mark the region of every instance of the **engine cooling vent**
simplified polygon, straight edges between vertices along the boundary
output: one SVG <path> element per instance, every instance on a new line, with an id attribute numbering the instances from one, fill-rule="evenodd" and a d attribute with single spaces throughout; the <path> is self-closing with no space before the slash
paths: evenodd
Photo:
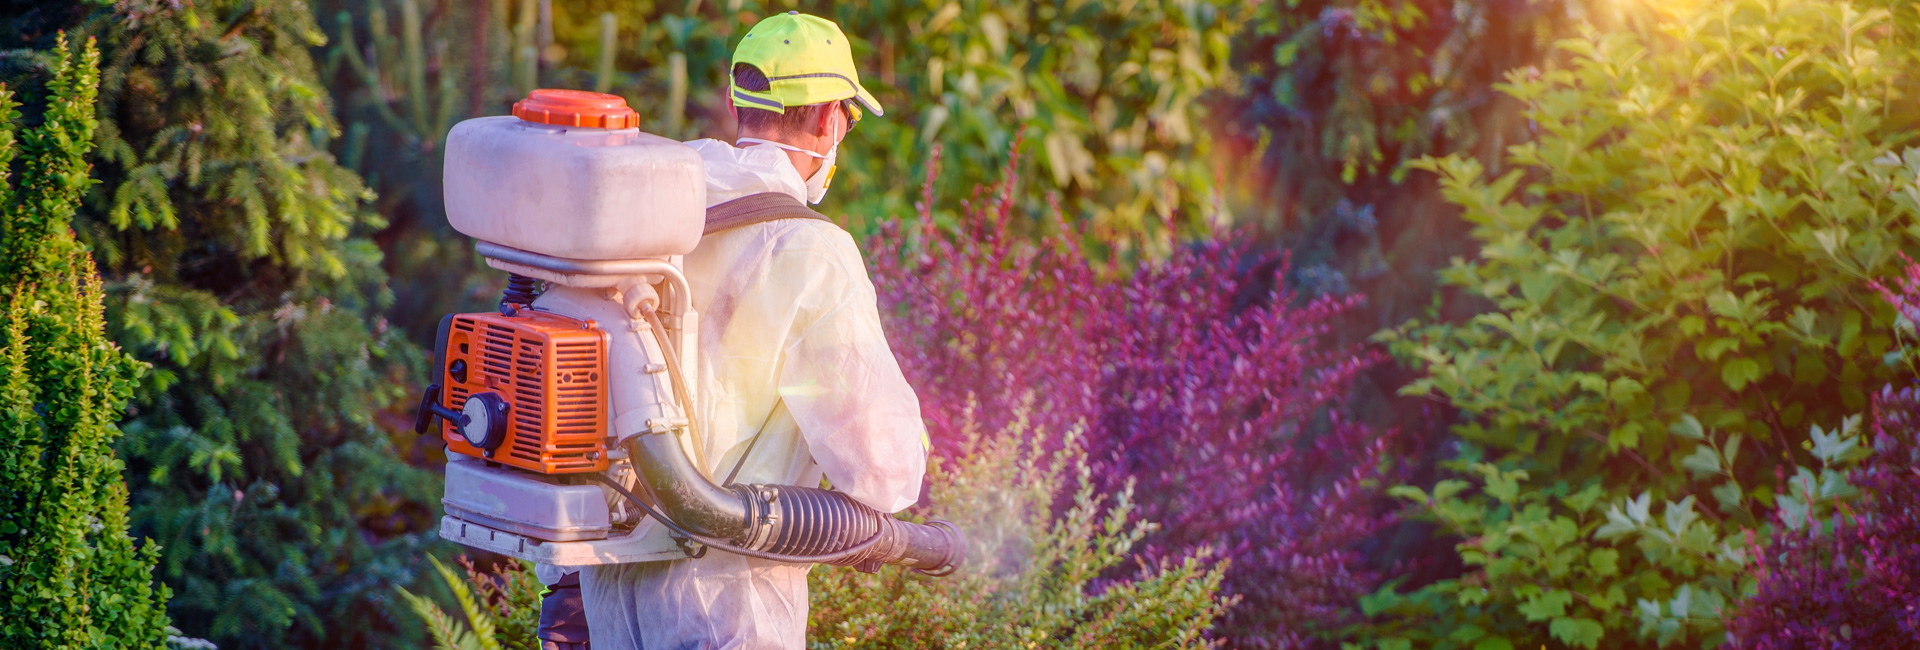
<path id="1" fill-rule="evenodd" d="M 451 451 L 545 474 L 600 472 L 608 467 L 605 451 L 607 422 L 606 355 L 608 335 L 594 323 L 524 308 L 511 315 L 492 313 L 458 314 L 449 319 L 444 364 L 446 406 L 458 412 L 470 397 L 483 391 L 497 394 L 508 404 L 509 434 L 491 453 L 473 446 L 449 423 L 442 423 L 442 433 Z"/>

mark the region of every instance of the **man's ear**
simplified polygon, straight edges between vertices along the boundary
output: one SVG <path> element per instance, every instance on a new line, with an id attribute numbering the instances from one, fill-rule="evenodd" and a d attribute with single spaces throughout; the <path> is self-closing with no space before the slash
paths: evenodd
<path id="1" fill-rule="evenodd" d="M 838 110 L 838 104 L 831 102 L 814 106 L 816 111 L 814 132 L 817 137 L 823 140 L 831 140 L 834 135 L 834 118 Z"/>

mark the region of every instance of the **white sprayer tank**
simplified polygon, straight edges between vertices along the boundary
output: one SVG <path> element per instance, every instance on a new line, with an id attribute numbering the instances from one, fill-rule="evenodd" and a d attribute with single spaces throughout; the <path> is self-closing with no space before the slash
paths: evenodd
<path id="1" fill-rule="evenodd" d="M 637 116 L 618 96 L 570 90 L 541 89 L 514 105 L 512 116 L 474 118 L 457 124 L 447 136 L 444 175 L 445 204 L 452 228 L 479 241 L 475 248 L 493 268 L 551 283 L 530 307 L 602 325 L 613 336 L 606 349 L 610 448 L 658 423 L 684 422 L 698 394 L 688 389 L 684 404 L 668 380 L 666 346 L 675 348 L 675 358 L 696 359 L 698 322 L 678 259 L 698 245 L 705 224 L 706 190 L 704 166 L 697 152 L 679 142 L 639 131 Z M 611 524 L 616 496 L 597 486 L 561 483 L 547 476 L 460 458 L 448 463 L 441 536 L 450 541 L 556 566 L 578 566 L 678 559 L 686 556 L 663 527 L 644 522 L 623 533 Z M 644 305 L 657 305 L 664 332 L 656 333 L 643 317 Z M 697 386 L 697 364 L 674 370 L 687 386 Z M 606 475 L 632 477 L 633 469 L 618 463 Z"/>
<path id="2" fill-rule="evenodd" d="M 447 137 L 444 173 L 445 204 L 452 228 L 475 239 L 553 257 L 580 260 L 623 260 L 684 255 L 696 246 L 702 234 L 706 201 L 703 163 L 695 151 L 676 141 L 639 131 L 637 116 L 618 96 L 569 90 L 538 90 L 514 105 L 514 116 L 479 117 L 456 124 Z"/>

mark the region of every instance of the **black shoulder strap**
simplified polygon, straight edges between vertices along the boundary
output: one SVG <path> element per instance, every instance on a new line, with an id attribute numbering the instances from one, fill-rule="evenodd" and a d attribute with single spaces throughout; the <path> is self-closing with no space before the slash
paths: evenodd
<path id="1" fill-rule="evenodd" d="M 707 209 L 703 235 L 708 235 L 749 225 L 782 219 L 815 219 L 831 223 L 831 219 L 805 205 L 790 195 L 778 192 L 767 192 L 745 196 L 712 206 Z"/>

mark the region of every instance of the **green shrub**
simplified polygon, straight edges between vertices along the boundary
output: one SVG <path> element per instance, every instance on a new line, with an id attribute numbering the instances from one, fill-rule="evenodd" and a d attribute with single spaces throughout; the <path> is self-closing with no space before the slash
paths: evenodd
<path id="1" fill-rule="evenodd" d="M 1137 562 L 1132 579 L 1112 579 L 1154 524 L 1130 520 L 1131 488 L 1110 496 L 1097 495 L 1077 431 L 1051 444 L 1043 433 L 1030 432 L 1022 413 L 1005 430 L 985 437 L 968 425 L 961 451 L 953 458 L 934 457 L 929 472 L 931 507 L 911 513 L 914 517 L 950 520 L 969 536 L 968 564 L 952 577 L 930 578 L 892 568 L 871 575 L 839 567 L 816 567 L 810 576 L 811 595 L 810 648 L 1075 648 L 1209 648 L 1205 633 L 1229 605 L 1217 595 L 1226 567 L 1202 555 L 1154 565 Z M 1068 506 L 1059 516 L 1052 513 L 1056 502 Z"/>
<path id="2" fill-rule="evenodd" d="M 101 284 L 88 253 L 68 228 L 90 179 L 86 155 L 91 148 L 98 56 L 91 40 L 77 52 L 61 37 L 55 47 L 45 112 L 39 127 L 16 132 L 19 113 L 12 91 L 0 85 L 0 441 L 0 647 L 24 650 L 46 648 L 158 648 L 167 640 L 166 587 L 154 588 L 151 575 L 158 553 L 151 541 L 137 548 L 128 535 L 127 491 L 113 447 L 121 432 L 114 426 L 143 366 L 105 338 Z"/>
<path id="3" fill-rule="evenodd" d="M 1494 308 L 1462 323 L 1410 324 L 1379 337 L 1426 373 L 1403 392 L 1437 397 L 1470 415 L 1453 469 L 1470 478 L 1399 490 L 1422 513 L 1451 527 L 1469 573 L 1410 594 L 1382 591 L 1364 604 L 1382 622 L 1369 632 L 1381 647 L 1530 647 L 1555 642 L 1584 647 L 1721 643 L 1725 606 L 1752 589 L 1740 566 L 1776 520 L 1797 527 L 1848 491 L 1841 469 L 1864 454 L 1854 433 L 1870 392 L 1911 370 L 1897 342 L 1894 313 L 1866 283 L 1898 272 L 1898 251 L 1920 247 L 1920 150 L 1904 149 L 1919 121 L 1909 90 L 1915 83 L 1917 8 L 1780 0 L 1715 1 L 1655 32 L 1592 34 L 1560 43 L 1568 62 L 1554 69 L 1513 71 L 1502 89 L 1526 104 L 1536 139 L 1509 149 L 1510 169 L 1489 173 L 1479 162 L 1454 156 L 1415 165 L 1439 174 L 1447 199 L 1462 208 L 1482 251 L 1442 272 L 1445 284 Z"/>

